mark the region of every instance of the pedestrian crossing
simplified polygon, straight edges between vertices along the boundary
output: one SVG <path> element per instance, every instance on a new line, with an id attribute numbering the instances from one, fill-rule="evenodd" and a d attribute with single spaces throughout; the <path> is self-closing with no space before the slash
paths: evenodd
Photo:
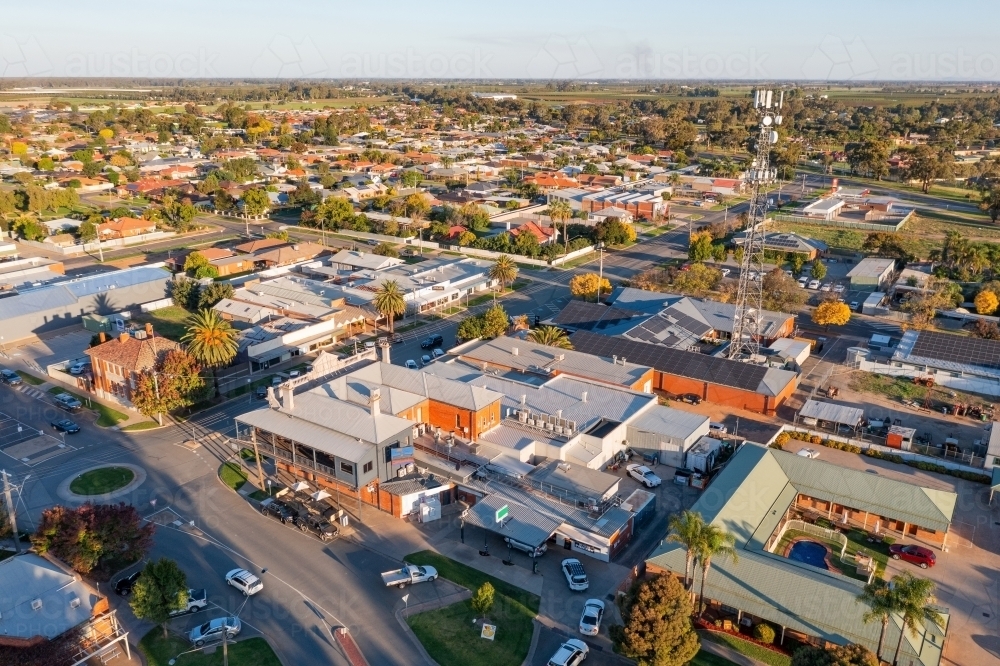
<path id="1" fill-rule="evenodd" d="M 26 384 L 22 384 L 15 388 L 18 391 L 35 399 L 42 400 L 46 397 L 46 393 L 40 390 Z"/>

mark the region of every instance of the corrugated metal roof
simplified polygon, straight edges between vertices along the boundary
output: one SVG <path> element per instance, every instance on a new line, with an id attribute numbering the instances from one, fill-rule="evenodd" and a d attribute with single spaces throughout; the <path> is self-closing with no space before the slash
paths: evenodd
<path id="1" fill-rule="evenodd" d="M 840 404 L 809 399 L 799 410 L 799 417 L 814 418 L 832 423 L 847 425 L 853 427 L 857 426 L 864 418 L 864 409 Z"/>
<path id="2" fill-rule="evenodd" d="M 468 510 L 466 521 L 470 524 L 513 539 L 532 547 L 537 547 L 544 543 L 558 528 L 560 523 L 528 507 L 493 493 L 480 500 Z M 508 506 L 508 518 L 501 524 L 496 523 L 496 511 L 504 506 Z"/>
<path id="3" fill-rule="evenodd" d="M 503 398 L 500 393 L 482 387 L 417 370 L 412 370 L 399 366 L 379 362 L 368 365 L 347 376 L 362 379 L 373 384 L 392 387 L 464 409 L 480 410 Z"/>
<path id="4" fill-rule="evenodd" d="M 694 434 L 707 434 L 710 419 L 706 416 L 661 405 L 657 405 L 643 413 L 627 426 L 640 431 L 654 433 L 682 440 L 686 440 Z"/>
<path id="5" fill-rule="evenodd" d="M 273 409 L 260 409 L 236 417 L 236 421 L 243 424 L 257 427 L 313 448 L 319 451 L 357 463 L 361 462 L 373 450 L 373 445 L 360 442 L 356 439 L 314 423 L 293 417 Z"/>

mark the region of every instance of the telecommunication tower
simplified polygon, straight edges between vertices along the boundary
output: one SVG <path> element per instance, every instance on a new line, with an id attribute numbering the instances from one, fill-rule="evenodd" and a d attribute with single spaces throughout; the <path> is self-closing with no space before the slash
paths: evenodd
<path id="1" fill-rule="evenodd" d="M 773 91 L 756 90 L 754 94 L 754 107 L 760 119 L 754 157 L 746 171 L 751 190 L 751 195 L 736 300 L 731 344 L 728 351 L 728 358 L 745 358 L 752 361 L 759 357 L 762 326 L 764 262 L 764 224 L 767 207 L 767 185 L 776 180 L 776 171 L 769 166 L 769 151 L 779 138 L 775 127 L 782 122 L 781 110 L 783 103 L 783 91 L 777 99 L 773 99 Z"/>

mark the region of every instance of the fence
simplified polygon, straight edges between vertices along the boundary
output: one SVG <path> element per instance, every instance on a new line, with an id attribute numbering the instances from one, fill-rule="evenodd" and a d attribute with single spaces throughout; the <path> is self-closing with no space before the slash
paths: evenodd
<path id="1" fill-rule="evenodd" d="M 773 543 L 772 548 L 769 552 L 773 553 L 773 549 L 777 547 L 787 531 L 791 530 L 800 532 L 840 544 L 841 548 L 839 557 L 842 561 L 848 545 L 848 540 L 845 535 L 834 529 L 823 528 L 813 524 L 797 519 L 790 519 L 783 524 Z"/>
<path id="2" fill-rule="evenodd" d="M 122 238 L 104 240 L 100 242 L 76 243 L 66 246 L 43 242 L 22 240 L 20 242 L 26 245 L 40 249 L 65 255 L 77 255 L 89 252 L 97 252 L 99 248 L 105 250 L 109 250 L 143 244 L 153 241 L 176 236 L 176 232 L 159 231 L 151 233 Z"/>
<path id="3" fill-rule="evenodd" d="M 838 219 L 830 220 L 802 216 L 782 214 L 775 214 L 767 218 L 774 221 L 835 227 L 884 232 L 897 232 L 913 215 L 912 210 L 906 216 L 899 218 L 897 222 L 880 224 L 875 222 L 859 222 Z"/>

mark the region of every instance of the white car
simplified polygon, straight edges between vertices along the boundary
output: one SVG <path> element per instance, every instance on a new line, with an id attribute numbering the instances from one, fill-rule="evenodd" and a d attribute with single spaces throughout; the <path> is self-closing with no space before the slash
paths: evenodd
<path id="1" fill-rule="evenodd" d="M 228 572 L 225 577 L 227 583 L 241 592 L 246 596 L 251 596 L 259 592 L 263 589 L 263 584 L 259 577 L 246 570 L 241 568 L 237 568 Z"/>
<path id="2" fill-rule="evenodd" d="M 820 281 L 815 279 L 812 279 L 807 285 L 807 289 L 814 290 L 819 289 L 820 287 Z"/>
<path id="3" fill-rule="evenodd" d="M 594 636 L 598 635 L 605 608 L 604 602 L 598 599 L 588 599 L 585 604 L 581 617 L 579 625 L 579 629 L 580 633 L 590 636 Z"/>
<path id="4" fill-rule="evenodd" d="M 833 291 L 836 293 L 843 293 L 845 290 L 845 286 L 842 284 L 838 283 L 833 286 Z"/>
<path id="5" fill-rule="evenodd" d="M 405 368 L 415 370 L 419 368 L 418 367 L 417 362 L 411 359 L 409 359 L 405 361 Z"/>
<path id="6" fill-rule="evenodd" d="M 710 432 L 714 432 L 720 435 L 724 435 L 728 432 L 728 428 L 724 424 L 716 422 L 710 422 L 709 427 Z"/>
<path id="7" fill-rule="evenodd" d="M 727 268 L 721 268 L 720 270 L 721 274 L 724 278 L 729 276 L 731 272 L 731 269 Z"/>
<path id="8" fill-rule="evenodd" d="M 589 588 L 589 581 L 581 562 L 575 558 L 567 558 L 562 561 L 561 567 L 570 589 L 574 591 L 583 591 Z"/>
<path id="9" fill-rule="evenodd" d="M 586 643 L 578 639 L 569 639 L 562 644 L 548 662 L 547 666 L 579 666 L 587 657 L 589 652 L 589 648 Z"/>
<path id="10" fill-rule="evenodd" d="M 859 302 L 857 301 L 852 301 L 849 305 L 850 309 L 853 311 L 857 311 L 859 307 Z"/>
<path id="11" fill-rule="evenodd" d="M 69 373 L 72 375 L 80 375 L 90 366 L 90 362 L 79 362 L 74 364 L 69 367 Z"/>
<path id="12" fill-rule="evenodd" d="M 213 619 L 192 629 L 189 634 L 189 638 L 192 643 L 199 647 L 208 642 L 221 641 L 224 633 L 230 639 L 239 634 L 241 630 L 241 623 L 238 617 L 229 616 Z"/>
<path id="13" fill-rule="evenodd" d="M 830 292 L 831 290 L 831 285 L 828 283 L 823 283 L 819 290 L 822 292 Z"/>
<path id="14" fill-rule="evenodd" d="M 648 488 L 655 487 L 661 485 L 662 480 L 647 467 L 642 465 L 634 464 L 629 464 L 626 469 L 629 475 L 633 478 L 641 483 Z"/>
<path id="15" fill-rule="evenodd" d="M 758 280 L 759 276 L 758 272 L 756 271 L 749 271 L 748 274 L 748 279 L 752 281 L 754 281 Z"/>
<path id="16" fill-rule="evenodd" d="M 818 458 L 820 454 L 817 450 L 810 448 L 801 448 L 797 453 L 798 456 L 807 458 L 812 459 Z"/>
<path id="17" fill-rule="evenodd" d="M 800 287 L 805 288 L 809 280 L 807 277 L 803 276 L 804 277 L 800 277 L 797 281 Z"/>

